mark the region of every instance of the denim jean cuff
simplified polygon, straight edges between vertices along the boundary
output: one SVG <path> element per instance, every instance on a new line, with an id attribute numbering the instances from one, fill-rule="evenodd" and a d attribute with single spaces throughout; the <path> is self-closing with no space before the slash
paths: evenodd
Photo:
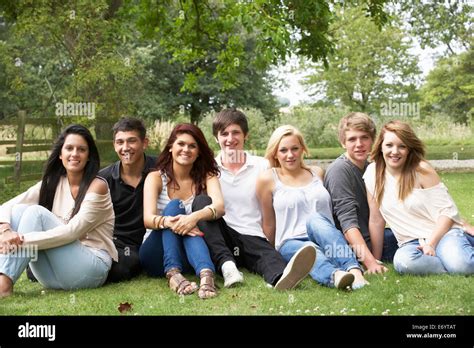
<path id="1" fill-rule="evenodd" d="M 364 272 L 361 266 L 359 265 L 354 265 L 349 267 L 348 267 L 346 271 L 348 272 L 353 269 L 357 269 L 361 271 L 362 273 Z"/>

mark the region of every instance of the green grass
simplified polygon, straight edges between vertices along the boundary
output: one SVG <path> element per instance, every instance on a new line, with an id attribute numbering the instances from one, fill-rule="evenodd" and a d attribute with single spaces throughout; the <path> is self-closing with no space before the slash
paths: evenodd
<path id="1" fill-rule="evenodd" d="M 448 188 L 450 193 L 458 208 L 461 216 L 467 220 L 472 224 L 474 224 L 474 199 L 473 201 L 474 193 L 474 172 L 456 173 L 449 173 L 445 172 L 440 174 L 441 179 Z"/>
<path id="2" fill-rule="evenodd" d="M 261 277 L 244 271 L 245 285 L 234 289 L 224 289 L 222 279 L 218 277 L 217 284 L 221 287 L 218 298 L 202 301 L 194 294 L 190 296 L 179 296 L 170 291 L 164 279 L 155 279 L 143 276 L 131 281 L 117 284 L 110 284 L 100 288 L 74 291 L 64 291 L 45 289 L 37 283 L 30 283 L 24 274 L 15 286 L 14 296 L 0 300 L 0 315 L 119 315 L 118 306 L 122 303 L 132 303 L 132 311 L 121 315 L 282 315 L 308 315 L 312 316 L 331 315 L 474 315 L 474 283 L 472 277 L 448 275 L 420 277 L 398 275 L 390 265 L 390 271 L 384 275 L 369 275 L 370 286 L 353 292 L 348 292 L 322 287 L 307 277 L 297 289 L 286 292 L 278 292 L 268 288 Z M 474 212 L 472 198 L 474 194 L 474 173 L 441 173 L 442 179 L 448 187 L 462 215 L 474 224 Z"/>
<path id="3" fill-rule="evenodd" d="M 446 275 L 424 277 L 400 276 L 390 266 L 390 271 L 384 275 L 369 276 L 370 285 L 360 290 L 349 292 L 327 288 L 319 285 L 309 278 L 305 279 L 296 290 L 281 293 L 266 287 L 262 278 L 244 271 L 245 284 L 235 289 L 222 289 L 222 278 L 217 279 L 221 287 L 218 297 L 208 300 L 200 300 L 196 293 L 189 296 L 178 296 L 168 288 L 164 279 L 155 279 L 143 276 L 131 281 L 108 285 L 95 289 L 64 291 L 44 289 L 37 283 L 31 283 L 23 275 L 15 286 L 14 296 L 0 300 L 0 314 L 5 315 L 119 315 L 118 306 L 127 302 L 132 305 L 132 310 L 124 315 L 311 315 L 471 315 L 474 311 L 474 302 L 472 298 L 474 287 L 471 277 Z"/>

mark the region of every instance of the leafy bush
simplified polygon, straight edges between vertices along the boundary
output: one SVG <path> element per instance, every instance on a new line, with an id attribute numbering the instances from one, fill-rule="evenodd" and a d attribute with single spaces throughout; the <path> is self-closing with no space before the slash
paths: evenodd
<path id="1" fill-rule="evenodd" d="M 474 136 L 472 127 L 468 124 L 460 123 L 456 123 L 452 121 L 453 118 L 445 114 L 434 114 L 421 120 L 416 120 L 411 122 L 417 134 L 426 144 L 435 145 L 474 145 Z"/>
<path id="2" fill-rule="evenodd" d="M 308 147 L 316 148 L 321 147 L 335 147 L 340 146 L 337 137 L 337 127 L 340 119 L 349 112 L 349 108 L 332 106 L 328 107 L 321 107 L 302 106 L 294 108 L 290 113 L 282 114 L 280 124 L 290 124 L 298 128 L 303 134 L 307 143 Z"/>

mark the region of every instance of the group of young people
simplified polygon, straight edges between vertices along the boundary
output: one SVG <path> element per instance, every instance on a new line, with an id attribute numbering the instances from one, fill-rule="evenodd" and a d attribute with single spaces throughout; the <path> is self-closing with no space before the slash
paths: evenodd
<path id="1" fill-rule="evenodd" d="M 0 297 L 11 296 L 14 284 L 29 264 L 33 275 L 44 287 L 57 289 L 97 288 L 105 283 L 131 279 L 144 271 L 152 277 L 166 277 L 170 288 L 181 296 L 196 293 L 202 300 L 216 296 L 215 273 L 221 273 L 226 288 L 244 282 L 241 267 L 262 276 L 267 284 L 277 290 L 294 289 L 308 274 L 318 283 L 329 287 L 358 289 L 368 284 L 363 273 L 382 273 L 387 271 L 383 261 L 393 262 L 397 272 L 415 274 L 445 273 L 474 274 L 474 240 L 472 227 L 461 220 L 453 200 L 433 169 L 424 158 L 424 146 L 408 124 L 394 120 L 384 125 L 376 140 L 374 122 L 366 114 L 354 112 L 342 118 L 339 125 L 339 141 L 346 151 L 330 165 L 325 174 L 320 168 L 306 166 L 304 157 L 308 150 L 301 132 L 295 127 L 287 125 L 277 128 L 270 137 L 264 159 L 244 150 L 249 131 L 246 115 L 235 109 L 226 109 L 216 114 L 213 123 L 213 134 L 221 149 L 215 158 L 201 130 L 193 124 L 177 124 L 158 158 L 145 154 L 148 144 L 144 122 L 133 118 L 122 118 L 113 127 L 114 147 L 119 158 L 117 162 L 99 171 L 99 154 L 90 132 L 83 126 L 73 125 L 66 128 L 55 143 L 46 165 L 42 181 L 0 207 Z M 199 286 L 182 275 L 193 271 L 200 280 Z M 23 252 L 34 246 L 37 256 Z"/>

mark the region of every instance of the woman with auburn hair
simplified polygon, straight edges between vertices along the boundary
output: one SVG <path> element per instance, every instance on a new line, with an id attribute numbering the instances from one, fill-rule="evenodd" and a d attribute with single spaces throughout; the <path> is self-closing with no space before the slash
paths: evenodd
<path id="1" fill-rule="evenodd" d="M 474 274 L 474 237 L 463 229 L 463 223 L 459 216 L 457 207 L 436 172 L 424 158 L 425 154 L 424 145 L 408 124 L 397 120 L 384 125 L 375 143 L 371 156 L 374 162 L 369 165 L 364 176 L 370 210 L 369 230 L 374 250 L 381 250 L 383 241 L 383 230 L 387 221 L 398 241 L 399 247 L 394 257 L 394 267 L 399 273 L 416 274 L 432 274 L 445 273 Z"/>
<path id="2" fill-rule="evenodd" d="M 276 129 L 271 136 L 267 147 L 265 157 L 269 162 L 271 168 L 260 175 L 257 182 L 257 194 L 262 208 L 263 218 L 263 230 L 269 240 L 287 261 L 303 246 L 309 245 L 315 248 L 317 253 L 316 261 L 309 274 L 315 280 L 319 283 L 327 286 L 343 289 L 350 287 L 354 289 L 360 288 L 367 284 L 365 280 L 360 266 L 352 250 L 345 240 L 341 232 L 336 229 L 332 215 L 331 199 L 328 192 L 323 185 L 323 172 L 319 167 L 312 170 L 303 162 L 303 155 L 309 153 L 302 134 L 294 126 L 285 125 Z M 318 230 L 325 228 L 334 236 L 330 245 L 319 245 Z"/>
<path id="3" fill-rule="evenodd" d="M 224 215 L 224 202 L 218 178 L 219 171 L 212 152 L 201 130 L 196 125 L 184 123 L 176 125 L 157 161 L 157 171 L 149 173 L 146 179 L 144 187 L 144 223 L 146 228 L 154 229 L 149 238 L 153 238 L 153 234 L 162 233 L 162 240 L 164 252 L 164 268 L 169 285 L 172 290 L 181 295 L 190 295 L 198 289 L 196 284 L 185 279 L 182 273 L 190 270 L 190 265 L 200 278 L 199 297 L 204 299 L 214 297 L 217 293 L 214 282 L 215 269 L 210 257 L 209 250 L 197 225 L 201 221 L 208 221 L 218 224 L 216 220 Z M 145 268 L 153 267 L 154 260 L 142 258 Z M 203 202 L 209 203 L 204 206 Z"/>
<path id="4" fill-rule="evenodd" d="M 114 213 L 107 182 L 97 176 L 100 165 L 99 154 L 91 134 L 88 129 L 81 125 L 71 125 L 64 130 L 53 145 L 52 151 L 46 163 L 42 181 L 0 207 L 0 297 L 9 296 L 13 291 L 13 285 L 29 263 L 36 279 L 45 287 L 56 289 L 74 289 L 99 287 L 105 282 L 113 260 L 117 260 L 117 252 L 112 239 L 114 224 Z"/>

